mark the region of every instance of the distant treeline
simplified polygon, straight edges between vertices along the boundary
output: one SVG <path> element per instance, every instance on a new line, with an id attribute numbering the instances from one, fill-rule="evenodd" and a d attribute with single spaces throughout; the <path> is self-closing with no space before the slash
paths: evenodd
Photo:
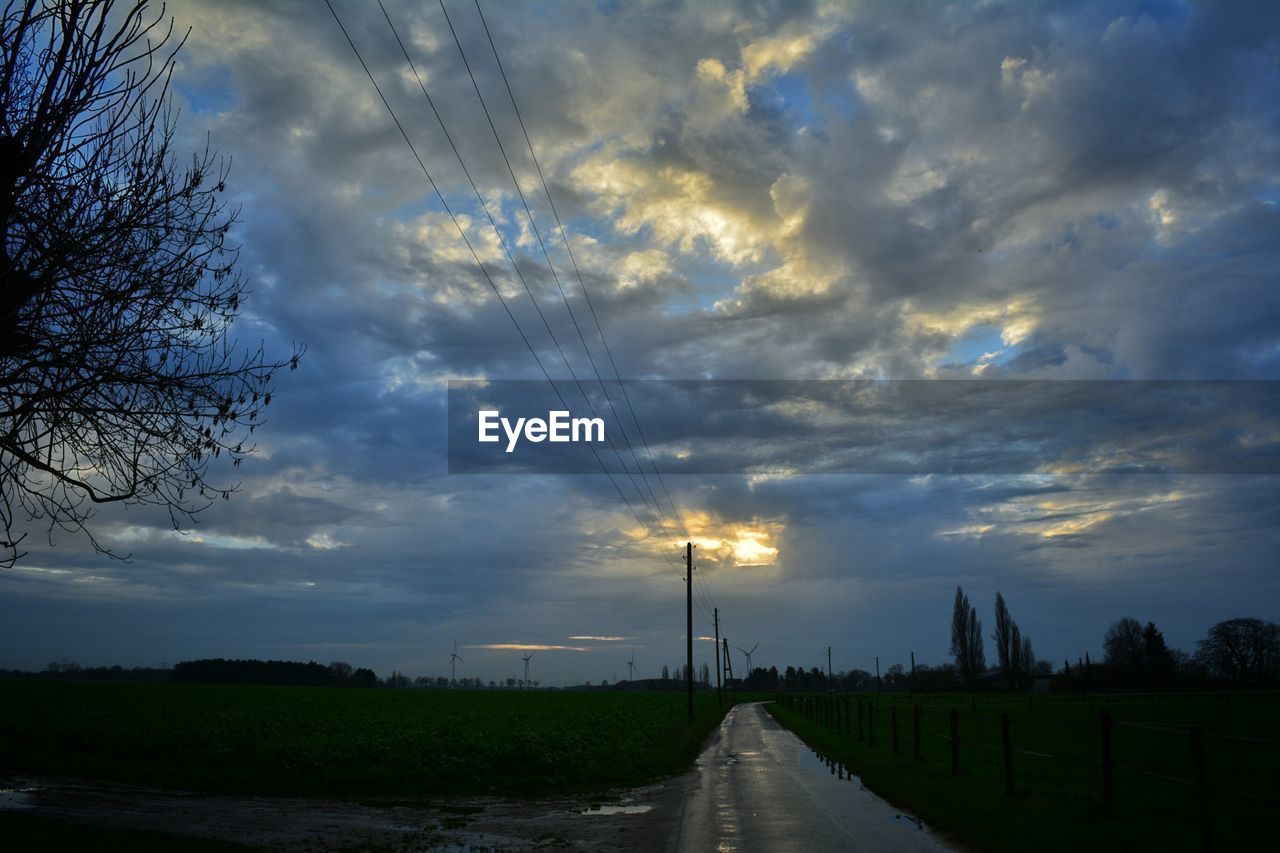
<path id="1" fill-rule="evenodd" d="M 372 670 L 365 668 L 354 669 L 348 664 L 338 662 L 326 666 L 313 661 L 305 663 L 290 661 L 215 658 L 180 662 L 173 667 L 172 681 L 180 683 L 303 686 L 379 687 L 378 678 Z"/>
<path id="2" fill-rule="evenodd" d="M 41 679 L 162 683 L 171 681 L 172 670 L 168 668 L 154 667 L 140 667 L 126 668 L 119 665 L 98 667 L 83 667 L 74 663 L 51 662 L 44 671 L 26 671 L 14 669 L 0 669 L 0 678 L 36 678 Z"/>

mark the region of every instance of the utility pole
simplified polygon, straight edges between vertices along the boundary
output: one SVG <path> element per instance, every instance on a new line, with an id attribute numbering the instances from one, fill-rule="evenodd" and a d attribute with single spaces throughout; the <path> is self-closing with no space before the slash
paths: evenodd
<path id="1" fill-rule="evenodd" d="M 831 659 L 831 646 L 828 646 L 827 650 L 828 666 L 827 668 L 828 672 L 829 685 L 834 686 Z"/>
<path id="2" fill-rule="evenodd" d="M 877 691 L 882 690 L 882 685 L 880 673 L 880 665 L 879 658 L 877 655 L 875 659 L 876 663 L 876 673 Z"/>
<path id="3" fill-rule="evenodd" d="M 733 681 L 732 669 L 729 652 L 727 637 L 723 639 L 724 649 L 724 661 L 727 672 L 727 683 Z M 735 696 L 736 694 L 736 687 L 735 689 Z"/>
<path id="4" fill-rule="evenodd" d="M 692 585 L 692 551 L 693 545 L 691 541 L 686 543 L 686 590 L 687 596 L 686 619 L 687 660 L 686 677 L 687 687 L 688 721 L 692 723 L 694 715 L 693 680 L 693 621 L 692 612 L 693 608 Z"/>
<path id="5" fill-rule="evenodd" d="M 714 608 L 715 639 L 716 645 L 716 676 L 717 698 L 718 703 L 722 703 L 723 699 L 722 674 L 721 649 L 720 646 L 718 612 L 718 608 Z"/>

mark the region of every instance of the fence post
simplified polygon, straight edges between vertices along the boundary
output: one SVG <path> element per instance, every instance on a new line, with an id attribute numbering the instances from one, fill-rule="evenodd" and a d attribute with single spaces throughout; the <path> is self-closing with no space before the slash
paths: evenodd
<path id="1" fill-rule="evenodd" d="M 896 718 L 896 704 L 891 706 L 891 748 L 892 754 L 896 756 L 898 752 L 897 723 Z"/>
<path id="2" fill-rule="evenodd" d="M 959 758 L 959 712 L 956 708 L 951 708 L 949 714 L 952 775 L 958 775 L 960 769 Z"/>
<path id="3" fill-rule="evenodd" d="M 1207 853 L 1213 849 L 1209 795 L 1203 745 L 1203 730 L 1198 727 L 1194 727 L 1189 730 L 1194 776 L 1197 788 L 1201 821 L 1202 849 Z"/>
<path id="4" fill-rule="evenodd" d="M 1112 774 L 1113 770 L 1111 732 L 1113 724 L 1109 709 L 1103 708 L 1100 713 L 1101 752 L 1103 781 L 1103 815 L 1108 818 L 1113 816 L 1113 783 Z"/>
<path id="5" fill-rule="evenodd" d="M 913 706 L 913 751 L 914 759 L 918 761 L 922 759 L 921 752 L 921 709 L 918 703 Z"/>
<path id="6" fill-rule="evenodd" d="M 1003 755 L 1006 793 L 1009 797 L 1014 795 L 1013 769 L 1013 759 L 1011 742 L 1010 721 L 1008 713 L 1001 714 L 1001 720 Z"/>

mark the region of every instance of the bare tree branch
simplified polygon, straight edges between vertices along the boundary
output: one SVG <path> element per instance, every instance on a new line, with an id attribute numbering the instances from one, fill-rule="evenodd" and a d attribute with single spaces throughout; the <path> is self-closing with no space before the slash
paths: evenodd
<path id="1" fill-rule="evenodd" d="M 261 345 L 244 350 L 230 334 L 245 292 L 227 236 L 239 213 L 223 201 L 229 165 L 206 147 L 180 169 L 172 150 L 175 115 L 168 91 L 181 39 L 162 9 L 152 18 L 144 1 L 118 11 L 110 0 L 10 0 L 0 21 L 3 54 L 0 137 L 0 519 L 0 566 L 11 566 L 24 555 L 14 529 L 23 517 L 55 529 L 82 532 L 99 552 L 110 553 L 85 527 L 98 503 L 165 505 L 175 528 L 238 486 L 208 482 L 209 462 L 226 453 L 236 466 L 253 448 L 250 439 L 271 399 L 271 380 L 282 367 L 297 368 L 301 346 L 286 361 L 269 361 Z"/>

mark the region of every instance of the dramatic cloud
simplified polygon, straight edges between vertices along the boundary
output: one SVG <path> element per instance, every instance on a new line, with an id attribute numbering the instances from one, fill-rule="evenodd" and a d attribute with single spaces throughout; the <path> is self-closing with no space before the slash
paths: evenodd
<path id="1" fill-rule="evenodd" d="M 696 633 L 707 634 L 714 606 L 737 643 L 761 641 L 755 664 L 817 664 L 833 644 L 837 669 L 900 660 L 943 661 L 955 584 L 984 608 L 1000 589 L 1040 654 L 1055 661 L 1097 648 L 1108 621 L 1126 614 L 1157 621 L 1173 644 L 1189 649 L 1212 621 L 1245 614 L 1280 619 L 1277 518 L 1274 412 L 1251 433 L 1212 434 L 1241 453 L 1232 464 L 1132 475 L 1112 465 L 1055 465 L 1082 435 L 1048 399 L 1019 399 L 1039 420 L 1032 444 L 1009 442 L 998 411 L 880 421 L 885 437 L 924 455 L 904 473 L 810 476 L 816 470 L 864 470 L 841 456 L 860 410 L 813 401 L 691 423 L 679 401 L 635 400 L 639 422 L 605 476 L 449 475 L 447 379 L 544 379 L 530 346 L 574 407 L 600 373 L 638 379 L 851 380 L 1065 380 L 1274 380 L 1280 377 L 1280 72 L 1277 5 L 1152 2 L 1030 3 L 486 4 L 489 25 L 572 249 L 569 258 L 473 5 L 450 2 L 449 11 L 548 253 L 544 255 L 438 5 L 386 5 L 502 236 L 494 232 L 377 7 L 334 5 L 525 336 L 521 339 L 322 3 L 200 2 L 172 6 L 179 25 L 193 27 L 174 82 L 186 148 L 210 143 L 235 160 L 229 185 L 244 207 L 235 233 L 252 287 L 241 339 L 309 345 L 301 369 L 282 380 L 256 456 L 236 471 L 243 488 L 181 534 L 149 511 L 104 511 L 94 530 L 133 562 L 111 562 L 64 534 L 0 576 L 5 664 L 31 666 L 66 655 L 86 663 L 154 663 L 204 655 L 337 659 L 415 674 L 446 674 L 454 640 L 470 649 L 465 675 L 512 677 L 530 650 L 543 683 L 626 675 L 625 641 L 639 647 L 638 676 L 683 660 L 685 537 L 696 542 Z M 1131 417 L 1137 400 L 1098 404 L 1109 450 L 1193 454 L 1201 435 Z M 933 464 L 951 440 L 1019 460 L 1004 471 Z M 643 428 L 664 476 L 660 482 L 638 437 Z M 534 299 L 507 262 L 506 242 Z"/>

